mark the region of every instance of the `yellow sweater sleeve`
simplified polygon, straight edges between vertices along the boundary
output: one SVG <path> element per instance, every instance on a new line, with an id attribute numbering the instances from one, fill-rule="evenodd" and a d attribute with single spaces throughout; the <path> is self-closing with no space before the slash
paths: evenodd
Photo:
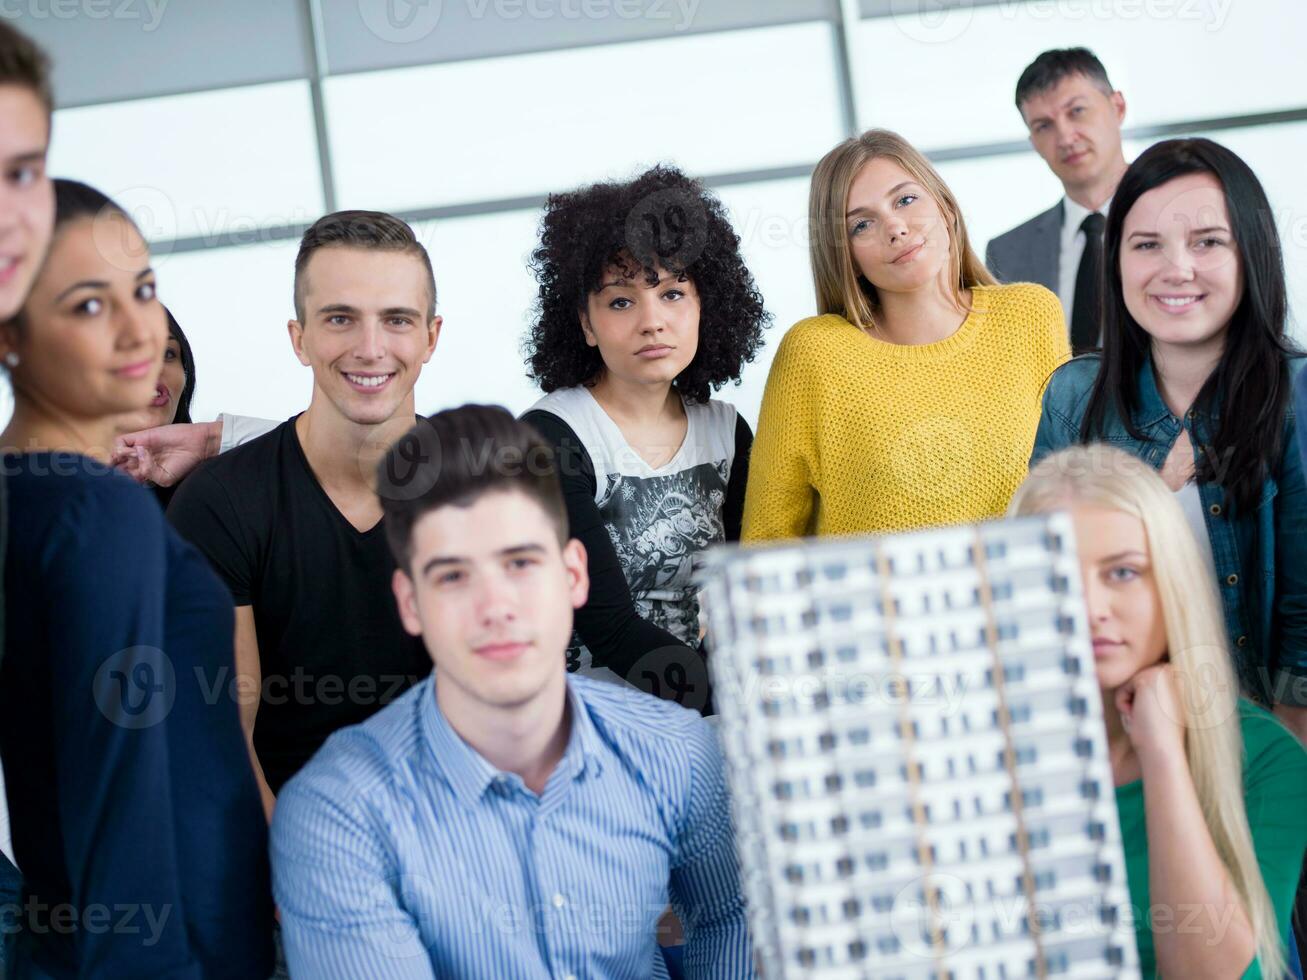
<path id="1" fill-rule="evenodd" d="M 783 338 L 769 371 L 750 460 L 750 467 L 742 523 L 741 540 L 746 543 L 799 537 L 810 533 L 817 500 L 817 406 L 820 394 L 813 363 L 814 352 L 805 340 L 805 322 L 799 323 Z"/>
<path id="2" fill-rule="evenodd" d="M 1048 307 L 1047 315 L 1039 321 L 1045 330 L 1049 349 L 1046 356 L 1053 366 L 1047 373 L 1051 376 L 1052 371 L 1071 358 L 1071 353 L 1068 331 L 1065 327 L 1065 320 L 1061 303 L 1057 296 L 1044 289 L 1044 299 Z"/>

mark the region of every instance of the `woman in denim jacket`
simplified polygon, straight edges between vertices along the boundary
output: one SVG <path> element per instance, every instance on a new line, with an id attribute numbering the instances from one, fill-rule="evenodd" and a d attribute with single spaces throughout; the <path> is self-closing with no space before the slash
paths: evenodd
<path id="1" fill-rule="evenodd" d="M 1217 576 L 1237 674 L 1245 694 L 1273 710 L 1307 742 L 1307 488 L 1296 440 L 1291 388 L 1305 361 L 1284 335 L 1287 301 L 1280 245 L 1265 192 L 1249 167 L 1229 150 L 1205 138 L 1164 141 L 1148 149 L 1129 167 L 1114 197 L 1106 223 L 1101 353 L 1079 357 L 1053 373 L 1046 391 L 1031 463 L 1069 444 L 1102 441 L 1126 450 L 1156 467 L 1181 504 Z"/>

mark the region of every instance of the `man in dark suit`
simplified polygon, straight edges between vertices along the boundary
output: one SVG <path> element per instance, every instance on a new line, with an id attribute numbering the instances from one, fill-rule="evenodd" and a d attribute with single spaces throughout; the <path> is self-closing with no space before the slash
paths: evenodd
<path id="1" fill-rule="evenodd" d="M 1055 206 L 988 243 L 986 262 L 992 272 L 1003 282 L 1026 281 L 1041 283 L 1058 294 L 1067 317 L 1074 352 L 1097 348 L 1099 336 L 1097 283 L 1102 253 L 1102 232 L 1108 205 L 1127 166 L 1122 150 L 1121 129 L 1126 109 L 1124 96 L 1112 87 L 1102 63 L 1085 47 L 1045 51 L 1023 71 L 1016 88 L 1016 104 L 1028 128 L 1030 142 L 1062 184 L 1066 195 Z"/>

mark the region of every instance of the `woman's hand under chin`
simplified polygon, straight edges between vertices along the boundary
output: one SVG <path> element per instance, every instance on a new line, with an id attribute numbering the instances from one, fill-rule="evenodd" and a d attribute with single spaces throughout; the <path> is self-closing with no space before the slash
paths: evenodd
<path id="1" fill-rule="evenodd" d="M 1185 739 L 1185 713 L 1176 673 L 1171 664 L 1163 662 L 1141 670 L 1118 688 L 1114 694 L 1115 704 L 1121 715 L 1123 726 L 1140 761 L 1184 759 Z"/>

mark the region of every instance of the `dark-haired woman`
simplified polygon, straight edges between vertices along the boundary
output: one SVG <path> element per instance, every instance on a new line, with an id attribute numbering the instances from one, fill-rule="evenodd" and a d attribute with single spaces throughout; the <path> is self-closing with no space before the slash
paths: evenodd
<path id="1" fill-rule="evenodd" d="M 189 342 L 173 314 L 165 308 L 168 324 L 169 337 L 164 356 L 164 364 L 150 409 L 154 416 L 151 420 L 152 425 L 187 424 L 192 421 L 190 411 L 196 385 L 194 356 Z"/>
<path id="2" fill-rule="evenodd" d="M 164 308 L 168 326 L 168 338 L 164 353 L 163 364 L 150 405 L 144 411 L 124 416 L 123 436 L 131 436 L 172 424 L 191 424 L 190 408 L 196 385 L 194 358 L 190 343 L 170 310 Z M 165 511 L 184 473 L 180 473 L 166 485 L 148 483 Z M 137 476 L 137 468 L 124 466 L 125 471 Z M 120 460 L 116 453 L 110 460 L 117 465 Z M 156 464 L 167 473 L 167 464 Z M 137 460 L 143 450 L 137 450 Z"/>
<path id="3" fill-rule="evenodd" d="M 124 414 L 142 410 L 154 399 L 167 335 L 147 246 L 131 219 L 103 194 L 75 181 L 55 181 L 55 229 L 48 255 L 22 311 L 0 329 L 0 358 L 14 385 L 15 413 L 0 438 L 9 497 L 4 660 L 0 665 L 0 737 L 15 854 L 25 882 L 18 934 L 6 936 L 9 980 L 86 977 L 254 978 L 272 972 L 271 906 L 265 822 L 233 695 L 228 697 L 234 626 L 230 596 L 200 554 L 176 536 L 147 492 L 108 466 L 109 451 Z M 121 916 L 134 909 L 132 929 Z"/>
<path id="4" fill-rule="evenodd" d="M 702 666 L 698 599 L 692 577 L 698 555 L 711 544 L 738 539 L 752 432 L 731 405 L 710 398 L 711 391 L 737 378 L 760 345 L 767 316 L 722 205 L 697 183 L 672 168 L 656 167 L 627 183 L 604 183 L 549 197 L 532 265 L 541 288 L 528 344 L 530 372 L 546 394 L 525 416 L 555 448 L 572 532 L 587 548 L 591 585 L 589 603 L 576 613 L 576 635 L 568 656 L 568 669 L 623 679 L 658 694 L 703 709 L 707 678 Z"/>
<path id="5" fill-rule="evenodd" d="M 190 408 L 196 385 L 194 356 L 189 342 L 172 312 L 165 308 L 168 324 L 169 338 L 165 349 L 163 366 L 153 399 L 148 410 L 149 422 L 137 428 L 152 428 L 165 425 L 191 423 Z M 155 485 L 153 490 L 162 507 L 166 509 L 180 482 L 176 480 L 167 486 Z"/>
<path id="6" fill-rule="evenodd" d="M 1274 710 L 1302 738 L 1307 735 L 1307 490 L 1296 445 L 1291 381 L 1305 362 L 1285 337 L 1286 292 L 1281 249 L 1263 188 L 1249 167 L 1228 149 L 1204 138 L 1165 141 L 1150 148 L 1129 167 L 1116 192 L 1107 218 L 1102 354 L 1076 358 L 1053 375 L 1045 395 L 1033 460 L 1075 442 L 1105 441 L 1128 450 L 1156 468 L 1180 502 L 1217 577 L 1237 673 L 1245 694 Z"/>

